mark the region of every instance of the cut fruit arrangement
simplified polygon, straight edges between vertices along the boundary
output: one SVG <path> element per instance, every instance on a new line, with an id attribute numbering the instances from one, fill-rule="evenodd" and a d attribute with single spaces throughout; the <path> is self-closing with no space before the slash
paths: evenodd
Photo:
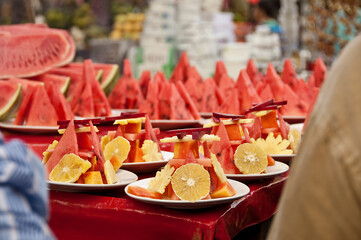
<path id="1" fill-rule="evenodd" d="M 209 147 L 209 142 L 219 141 L 219 137 L 210 134 L 212 128 L 202 128 L 198 129 L 189 129 L 168 131 L 168 133 L 175 136 L 161 139 L 161 142 L 171 142 L 175 144 L 174 149 L 174 156 L 163 169 L 157 172 L 155 177 L 150 180 L 146 189 L 138 186 L 128 186 L 128 193 L 138 196 L 160 199 L 180 200 L 193 202 L 204 199 L 224 198 L 234 196 L 236 192 L 227 179 L 220 164 L 214 154 L 211 154 Z M 204 155 L 199 152 L 199 145 L 203 145 Z"/>
<path id="2" fill-rule="evenodd" d="M 59 124 L 59 133 L 63 134 L 59 142 L 54 141 L 43 154 L 44 155 L 43 162 L 46 167 L 49 180 L 58 182 L 86 184 L 113 184 L 118 182 L 116 172 L 127 157 L 130 149 L 130 145 L 128 141 L 119 137 L 121 140 L 117 139 L 112 143 L 114 150 L 117 150 L 115 155 L 109 158 L 109 155 L 104 154 L 97 135 L 97 129 L 93 124 L 98 120 L 71 120 L 69 121 L 61 121 Z M 88 134 L 90 131 L 90 137 Z"/>

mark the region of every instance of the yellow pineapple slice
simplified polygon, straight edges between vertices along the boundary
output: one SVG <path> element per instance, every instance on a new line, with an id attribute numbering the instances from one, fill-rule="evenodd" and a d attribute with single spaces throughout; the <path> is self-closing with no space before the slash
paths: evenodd
<path id="1" fill-rule="evenodd" d="M 291 148 L 295 154 L 296 153 L 297 153 L 301 139 L 301 133 L 296 129 L 291 129 L 288 136 L 288 139 L 290 143 Z"/>
<path id="2" fill-rule="evenodd" d="M 191 163 L 183 165 L 176 170 L 172 176 L 171 181 L 172 187 L 176 195 L 182 200 L 193 202 L 205 198 L 209 194 L 210 190 L 210 176 L 207 170 L 205 170 L 203 166 L 199 164 Z"/>
<path id="3" fill-rule="evenodd" d="M 79 127 L 81 128 L 77 128 L 75 129 L 76 133 L 87 132 L 91 132 L 90 127 Z M 60 134 L 64 134 L 66 130 L 67 129 L 58 129 L 58 133 Z M 95 132 L 99 132 L 99 129 L 95 126 L 94 125 Z"/>
<path id="4" fill-rule="evenodd" d="M 256 111 L 251 113 L 257 117 L 261 117 L 264 116 L 273 111 L 275 110 L 263 110 L 261 111 Z"/>
<path id="5" fill-rule="evenodd" d="M 263 150 L 256 145 L 254 144 L 245 143 L 238 146 L 236 151 L 234 155 L 234 162 L 236 166 L 241 173 L 248 174 L 258 174 L 266 171 L 266 168 L 268 164 L 267 155 Z"/>
<path id="6" fill-rule="evenodd" d="M 276 139 L 272 131 L 267 137 L 266 140 L 259 138 L 257 140 L 251 139 L 251 142 L 255 145 L 262 149 L 265 153 L 270 155 L 275 154 L 292 154 L 294 150 L 290 149 L 287 149 L 290 144 L 290 142 L 286 139 L 282 139 L 281 135 L 278 135 Z"/>
<path id="7" fill-rule="evenodd" d="M 162 138 L 164 139 L 160 139 L 160 142 L 164 143 L 169 142 L 182 142 L 193 141 L 192 136 L 193 135 L 187 135 L 185 136 L 181 139 L 180 140 L 177 136 Z"/>
<path id="8" fill-rule="evenodd" d="M 223 169 L 221 165 L 217 159 L 216 155 L 212 153 L 211 156 L 211 161 L 215 172 L 221 182 L 222 183 L 223 183 L 227 181 L 227 178 L 225 174 L 224 173 Z"/>
<path id="9" fill-rule="evenodd" d="M 50 173 L 49 178 L 52 181 L 61 182 L 72 183 L 77 181 L 81 175 L 87 171 L 91 166 L 90 162 L 86 160 L 84 160 L 78 156 L 72 153 L 63 156 L 59 162 Z"/>
<path id="10" fill-rule="evenodd" d="M 107 184 L 111 184 L 119 182 L 118 181 L 118 180 L 115 173 L 113 166 L 109 160 L 107 160 L 106 162 L 105 160 L 104 167 L 104 174 L 106 178 Z"/>
<path id="11" fill-rule="evenodd" d="M 49 144 L 48 148 L 43 153 L 43 159 L 42 163 L 45 164 L 46 164 L 46 163 L 51 156 L 52 155 L 52 151 L 51 152 L 47 150 L 53 150 L 56 148 L 56 147 L 58 143 L 58 142 L 59 141 L 55 140 L 50 144 Z"/>
<path id="12" fill-rule="evenodd" d="M 171 179 L 171 177 L 175 169 L 175 168 L 170 166 L 168 163 L 162 170 L 157 172 L 155 177 L 151 179 L 148 185 L 147 189 L 155 191 L 161 194 L 163 194 L 167 185 L 170 183 Z"/>
<path id="13" fill-rule="evenodd" d="M 220 141 L 220 137 L 216 135 L 210 134 L 204 134 L 200 139 L 200 141 Z"/>
<path id="14" fill-rule="evenodd" d="M 130 144 L 128 140 L 123 137 L 119 136 L 118 136 L 111 141 L 105 145 L 103 153 L 104 153 L 104 157 L 106 161 L 109 160 L 110 160 L 114 157 L 117 158 L 117 162 L 119 162 L 122 164 L 126 159 L 129 153 L 130 149 Z"/>
<path id="15" fill-rule="evenodd" d="M 163 160 L 162 155 L 159 151 L 158 153 L 158 144 L 151 140 L 146 140 L 143 142 L 142 149 L 141 147 L 143 154 L 143 160 L 146 162 L 150 162 Z"/>
<path id="16" fill-rule="evenodd" d="M 236 121 L 233 121 L 230 119 L 226 120 L 222 120 L 222 122 L 224 125 L 239 124 L 246 124 L 253 123 L 254 121 L 254 119 L 240 119 Z M 203 125 L 204 128 L 214 127 L 215 126 L 219 126 L 220 124 L 221 123 L 216 123 L 212 121 L 213 122 L 208 123 Z"/>
<path id="17" fill-rule="evenodd" d="M 129 123 L 141 123 L 145 122 L 146 118 L 144 117 L 140 117 L 138 118 L 121 119 L 117 120 L 112 124 L 117 125 L 115 124 L 123 125 L 127 125 Z"/>

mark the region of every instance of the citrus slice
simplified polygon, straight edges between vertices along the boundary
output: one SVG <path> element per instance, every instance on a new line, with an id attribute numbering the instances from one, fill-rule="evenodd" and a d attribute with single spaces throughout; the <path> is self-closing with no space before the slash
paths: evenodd
<path id="1" fill-rule="evenodd" d="M 59 182 L 63 182 L 72 183 L 77 181 L 81 175 L 82 174 L 86 172 L 91 166 L 91 162 L 84 160 L 78 156 L 72 153 L 63 156 L 59 162 L 54 168 L 51 172 L 49 176 L 49 180 Z"/>
<path id="2" fill-rule="evenodd" d="M 145 162 L 149 162 L 158 161 L 162 160 L 162 155 L 159 151 L 158 153 L 158 144 L 151 140 L 145 140 L 143 143 L 141 150 L 142 150 L 143 154 L 143 159 Z"/>
<path id="3" fill-rule="evenodd" d="M 248 174 L 258 174 L 266 171 L 266 168 L 268 164 L 267 155 L 263 150 L 254 144 L 245 143 L 238 146 L 236 151 L 234 155 L 234 162 L 236 166 L 241 173 Z"/>
<path id="4" fill-rule="evenodd" d="M 301 133 L 296 129 L 291 129 L 288 136 L 288 139 L 290 143 L 290 146 L 294 153 L 297 153 L 298 149 L 301 139 Z"/>
<path id="5" fill-rule="evenodd" d="M 257 140 L 251 139 L 251 142 L 255 145 L 256 145 L 263 150 L 266 154 L 271 154 L 269 155 L 276 154 L 292 154 L 294 150 L 290 149 L 287 149 L 290 144 L 290 142 L 286 139 L 282 139 L 281 135 L 278 135 L 275 139 L 273 131 L 269 133 L 266 139 L 258 138 Z"/>
<path id="6" fill-rule="evenodd" d="M 51 155 L 53 151 L 56 147 L 58 143 L 57 139 L 56 141 L 55 139 L 51 144 L 50 143 L 48 147 L 43 153 L 43 164 L 47 164 L 46 163 L 51 156 Z"/>
<path id="7" fill-rule="evenodd" d="M 177 169 L 174 173 L 171 180 L 172 187 L 176 195 L 182 200 L 193 202 L 204 198 L 209 194 L 210 190 L 210 177 L 209 172 L 205 170 L 203 166 L 194 163 L 190 163 L 182 166 Z"/>
<path id="8" fill-rule="evenodd" d="M 105 160 L 104 167 L 104 174 L 106 178 L 107 184 L 111 184 L 116 183 L 118 182 L 118 178 L 117 178 L 112 164 L 108 159 L 106 162 Z"/>
<path id="9" fill-rule="evenodd" d="M 170 183 L 171 179 L 171 177 L 175 169 L 174 167 L 171 167 L 168 163 L 162 170 L 157 172 L 155 178 L 152 178 L 149 183 L 147 189 L 155 191 L 161 194 L 163 194 L 167 185 Z"/>
<path id="10" fill-rule="evenodd" d="M 223 183 L 227 181 L 226 175 L 224 173 L 223 169 L 221 165 L 217 159 L 216 155 L 215 154 L 211 154 L 211 161 L 215 172 L 222 184 Z"/>
<path id="11" fill-rule="evenodd" d="M 130 144 L 128 140 L 123 137 L 119 136 L 118 136 L 111 141 L 105 145 L 103 153 L 104 153 L 104 157 L 106 161 L 109 160 L 111 160 L 111 158 L 116 157 L 119 162 L 124 162 L 127 157 L 130 150 Z"/>

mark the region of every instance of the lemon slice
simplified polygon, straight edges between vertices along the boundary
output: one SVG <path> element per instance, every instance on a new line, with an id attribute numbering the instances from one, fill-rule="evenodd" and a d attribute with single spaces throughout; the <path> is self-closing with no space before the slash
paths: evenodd
<path id="1" fill-rule="evenodd" d="M 272 154 L 292 154 L 294 150 L 290 149 L 287 149 L 290 144 L 290 142 L 286 139 L 282 139 L 281 135 L 278 135 L 275 139 L 273 132 L 272 132 L 267 136 L 266 140 L 259 138 L 257 140 L 251 139 L 251 142 L 255 145 L 256 145 L 260 148 L 267 154 L 271 155 Z"/>
<path id="2" fill-rule="evenodd" d="M 72 183 L 77 181 L 81 175 L 82 174 L 86 172 L 91 166 L 91 162 L 84 160 L 78 156 L 72 153 L 63 156 L 59 162 L 50 173 L 49 178 L 52 181 L 61 182 Z"/>
<path id="3" fill-rule="evenodd" d="M 291 129 L 288 136 L 288 139 L 290 143 L 291 148 L 295 154 L 296 152 L 297 154 L 298 149 L 301 139 L 301 133 L 296 129 Z"/>
<path id="4" fill-rule="evenodd" d="M 182 166 L 177 169 L 174 173 L 171 180 L 172 187 L 176 195 L 182 200 L 193 202 L 201 199 L 205 197 L 209 194 L 210 190 L 210 176 L 208 172 L 200 164 L 190 163 Z"/>
<path id="5" fill-rule="evenodd" d="M 215 154 L 211 154 L 211 161 L 215 172 L 222 184 L 223 183 L 227 181 L 226 175 L 224 173 L 223 169 L 221 165 L 217 159 L 216 155 Z"/>
<path id="6" fill-rule="evenodd" d="M 171 179 L 171 177 L 175 169 L 174 167 L 170 167 L 170 166 L 168 163 L 162 170 L 157 172 L 155 178 L 152 178 L 149 183 L 147 189 L 155 191 L 161 194 L 163 194 L 167 185 L 170 183 Z"/>
<path id="7" fill-rule="evenodd" d="M 105 160 L 104 167 L 104 174 L 106 178 L 107 182 L 107 184 L 111 184 L 119 182 L 118 181 L 118 180 L 115 173 L 112 163 L 108 160 L 106 162 Z"/>
<path id="8" fill-rule="evenodd" d="M 253 144 L 245 143 L 238 146 L 236 151 L 234 155 L 234 163 L 241 173 L 248 174 L 257 174 L 261 173 L 265 171 L 268 164 L 267 155 L 262 149 L 255 145 Z"/>
<path id="9" fill-rule="evenodd" d="M 123 137 L 119 136 L 118 136 L 111 141 L 105 145 L 103 153 L 104 153 L 104 157 L 106 161 L 109 160 L 110 160 L 114 157 L 116 157 L 119 162 L 123 163 L 126 159 L 130 150 L 130 144 L 128 140 Z"/>
<path id="10" fill-rule="evenodd" d="M 51 156 L 52 155 L 52 151 L 47 151 L 50 150 L 54 150 L 56 147 L 58 143 L 58 142 L 59 141 L 55 140 L 50 144 L 49 144 L 48 148 L 43 153 L 43 162 L 41 163 L 45 164 L 46 164 L 46 163 Z"/>
<path id="11" fill-rule="evenodd" d="M 158 153 L 158 144 L 151 140 L 146 140 L 143 142 L 142 149 L 141 147 L 143 154 L 143 159 L 145 162 L 149 162 L 158 161 L 162 160 L 162 155 L 159 151 Z"/>

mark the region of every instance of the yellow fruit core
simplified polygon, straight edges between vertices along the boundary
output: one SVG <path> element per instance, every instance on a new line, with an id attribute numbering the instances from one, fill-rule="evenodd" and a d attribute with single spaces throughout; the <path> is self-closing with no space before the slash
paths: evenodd
<path id="1" fill-rule="evenodd" d="M 174 191 L 177 196 L 182 200 L 194 202 L 201 199 L 205 197 L 209 194 L 210 190 L 210 177 L 209 172 L 205 170 L 203 166 L 198 164 L 193 163 L 189 163 L 182 166 L 177 169 L 172 176 L 171 184 Z"/>

